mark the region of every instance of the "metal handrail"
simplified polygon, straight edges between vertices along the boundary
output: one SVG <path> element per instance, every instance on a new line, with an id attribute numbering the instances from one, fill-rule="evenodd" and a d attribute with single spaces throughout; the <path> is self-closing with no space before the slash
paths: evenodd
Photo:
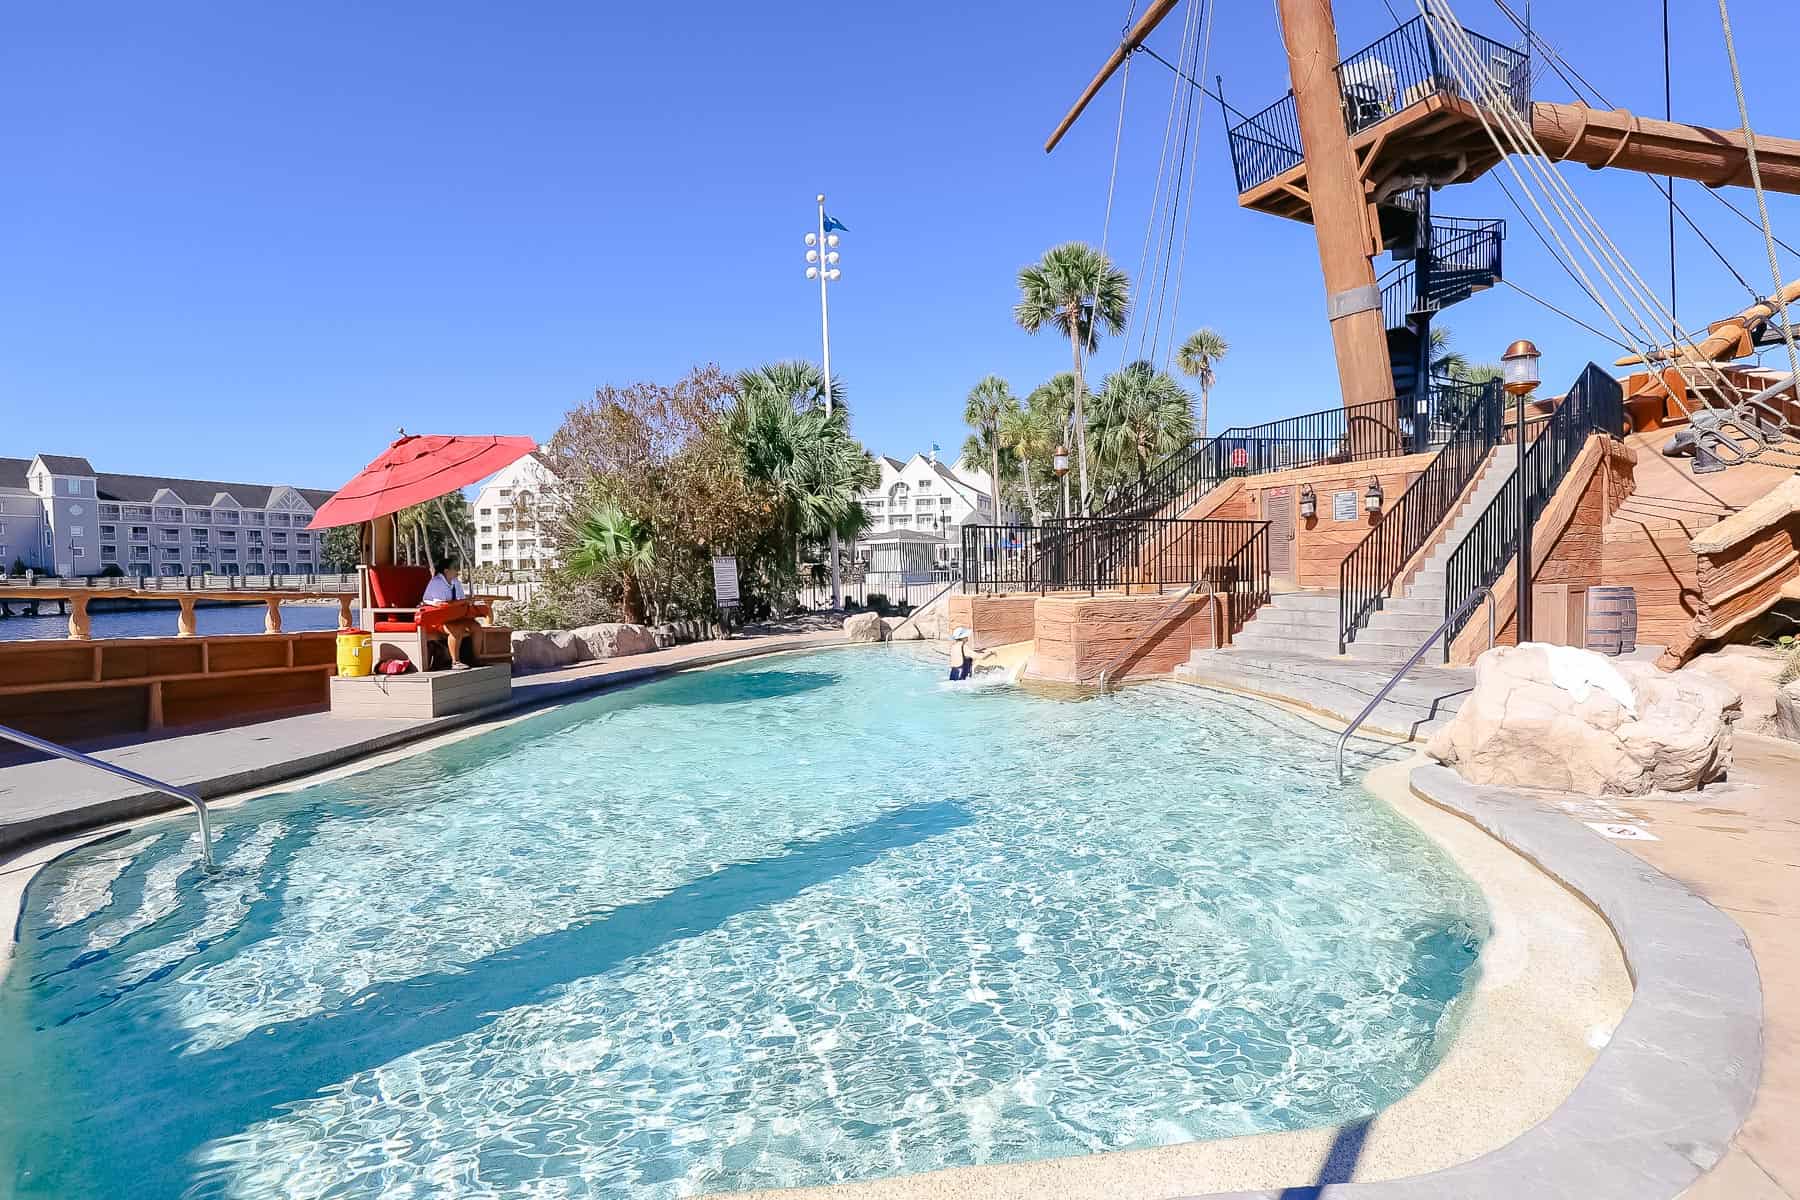
<path id="1" fill-rule="evenodd" d="M 939 591 L 921 605 L 915 607 L 909 615 L 890 631 L 889 636 L 891 641 L 893 634 L 897 634 L 899 630 L 914 622 L 924 611 L 934 604 L 948 592 L 960 585 L 960 579 L 952 578 Z"/>
<path id="2" fill-rule="evenodd" d="M 1471 607 L 1491 594 L 1488 589 L 1482 588 L 1468 597 L 1458 611 L 1444 621 L 1433 633 L 1428 636 L 1406 661 L 1377 692 L 1338 737 L 1336 745 L 1336 777 L 1340 786 L 1344 781 L 1343 764 L 1344 752 L 1348 741 L 1358 727 L 1367 719 L 1398 683 L 1418 662 L 1437 640 L 1447 632 L 1453 622 L 1463 617 Z M 1493 646 L 1495 638 L 1493 605 L 1489 607 L 1490 629 L 1489 647 Z"/>
<path id="3" fill-rule="evenodd" d="M 212 849 L 212 840 L 208 808 L 198 795 L 187 789 L 158 781 L 133 771 L 45 740 L 1 724 L 0 739 L 7 740 L 51 756 L 95 768 L 190 804 L 197 814 L 202 843 L 202 856 L 205 868 L 209 872 L 216 870 Z"/>
<path id="4" fill-rule="evenodd" d="M 1127 649 L 1102 669 L 1098 679 L 1099 691 L 1104 695 L 1108 690 L 1109 676 L 1156 633 L 1160 632 L 1167 621 L 1191 596 L 1200 585 L 1196 582 L 1188 585 L 1177 596 L 1158 616 L 1149 629 L 1130 644 Z M 1209 612 L 1214 607 L 1209 604 Z M 1216 627 L 1216 614 L 1213 618 Z M 1215 633 L 1214 642 L 1218 640 Z"/>

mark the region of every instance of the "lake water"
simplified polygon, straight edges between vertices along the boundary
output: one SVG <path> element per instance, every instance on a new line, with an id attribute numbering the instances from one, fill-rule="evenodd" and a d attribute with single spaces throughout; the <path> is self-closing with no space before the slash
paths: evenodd
<path id="1" fill-rule="evenodd" d="M 178 608 L 173 607 L 92 613 L 93 635 L 97 638 L 150 637 L 171 637 L 177 634 Z M 197 634 L 203 635 L 250 634 L 263 632 L 265 607 L 259 604 L 196 608 Z M 33 618 L 17 615 L 24 602 L 10 601 L 14 617 L 0 619 L 0 641 L 63 639 L 68 635 L 67 615 L 56 615 L 54 602 L 44 602 L 43 609 L 48 614 Z M 283 631 L 296 632 L 338 628 L 338 606 L 333 603 L 327 605 L 307 604 L 282 604 Z"/>

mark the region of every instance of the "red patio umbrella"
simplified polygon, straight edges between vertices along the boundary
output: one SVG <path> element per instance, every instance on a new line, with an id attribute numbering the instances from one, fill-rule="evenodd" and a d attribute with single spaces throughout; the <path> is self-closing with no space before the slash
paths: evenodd
<path id="1" fill-rule="evenodd" d="M 402 435 L 318 509 L 307 529 L 321 529 L 367 522 L 439 497 L 490 476 L 536 448 L 532 438 L 519 436 Z"/>

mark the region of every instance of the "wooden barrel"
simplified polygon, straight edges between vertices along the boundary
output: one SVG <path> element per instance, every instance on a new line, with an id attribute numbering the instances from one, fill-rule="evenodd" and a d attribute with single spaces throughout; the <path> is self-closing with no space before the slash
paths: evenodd
<path id="1" fill-rule="evenodd" d="M 1587 627 L 1586 645 L 1589 650 L 1608 655 L 1617 655 L 1634 651 L 1636 647 L 1637 607 L 1634 587 L 1597 586 L 1587 589 L 1586 623 Z"/>

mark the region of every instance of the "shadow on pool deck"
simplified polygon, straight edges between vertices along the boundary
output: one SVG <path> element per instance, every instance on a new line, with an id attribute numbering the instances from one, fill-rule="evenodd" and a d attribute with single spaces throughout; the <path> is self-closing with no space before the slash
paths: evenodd
<path id="1" fill-rule="evenodd" d="M 1316 1184 L 1286 1188 L 1279 1193 L 1279 1200 L 1318 1200 L 1326 1186 L 1350 1182 L 1360 1159 L 1368 1131 L 1369 1121 L 1365 1119 L 1347 1124 L 1339 1128 L 1322 1164 Z"/>
<path id="2" fill-rule="evenodd" d="M 44 1158 L 78 1170 L 94 1157 L 133 1162 L 132 1176 L 152 1194 L 184 1195 L 194 1151 L 341 1081 L 422 1048 L 466 1035 L 490 1024 L 508 1009 L 542 1002 L 558 989 L 680 940 L 703 935 L 742 913 L 774 905 L 901 849 L 973 823 L 973 812 L 954 800 L 907 805 L 844 831 L 787 844 L 777 855 L 729 865 L 648 900 L 632 903 L 453 968 L 369 987 L 325 1012 L 263 1028 L 239 1041 L 197 1054 L 179 1054 L 188 1032 L 170 1025 L 132 1040 L 141 1054 L 153 1040 L 164 1057 L 160 1063 L 135 1062 L 133 1072 L 143 1084 L 126 1097 L 94 1095 L 81 1129 L 86 1148 L 40 1143 L 19 1158 Z M 70 1195 L 108 1194 L 65 1178 Z M 145 1177 L 163 1171 L 182 1177 L 149 1182 Z M 167 1155 L 170 1144 L 185 1148 L 182 1156 Z"/>

